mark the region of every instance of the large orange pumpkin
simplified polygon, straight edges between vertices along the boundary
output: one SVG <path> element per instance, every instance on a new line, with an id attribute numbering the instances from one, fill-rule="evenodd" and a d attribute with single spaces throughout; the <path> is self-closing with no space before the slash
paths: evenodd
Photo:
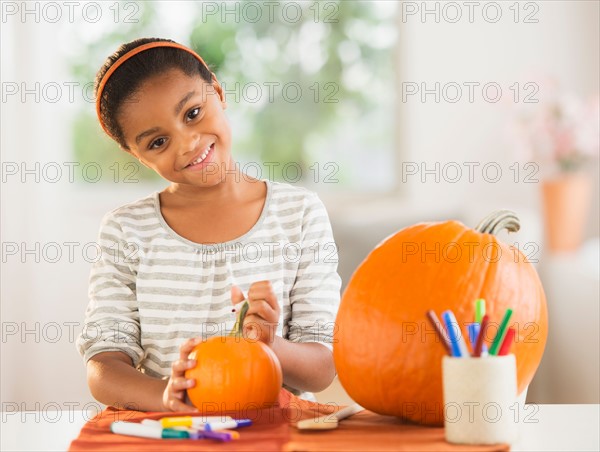
<path id="1" fill-rule="evenodd" d="M 197 365 L 186 372 L 186 378 L 196 378 L 196 385 L 186 391 L 193 405 L 201 411 L 236 411 L 266 407 L 276 401 L 282 385 L 282 371 L 278 359 L 272 350 L 262 342 L 252 341 L 236 336 L 218 336 L 199 343 L 190 354 L 188 358 L 197 360 Z"/>
<path id="2" fill-rule="evenodd" d="M 355 271 L 344 292 L 337 317 L 337 328 L 334 334 L 334 357 L 340 382 L 351 397 L 362 406 L 377 413 L 402 417 L 421 424 L 439 425 L 443 424 L 443 400 L 441 376 L 441 362 L 445 352 L 427 321 L 426 310 L 433 309 L 439 315 L 446 309 L 453 309 L 464 335 L 474 316 L 474 301 L 479 298 L 484 298 L 491 323 L 487 338 L 492 339 L 507 307 L 515 309 L 510 324 L 517 329 L 512 351 L 516 356 L 519 394 L 530 383 L 541 360 L 547 337 L 547 310 L 544 292 L 535 269 L 520 251 L 498 241 L 494 234 L 503 228 L 515 231 L 519 229 L 518 219 L 511 212 L 501 211 L 488 216 L 474 231 L 457 221 L 418 224 L 404 229 L 382 241 L 367 257 Z"/>

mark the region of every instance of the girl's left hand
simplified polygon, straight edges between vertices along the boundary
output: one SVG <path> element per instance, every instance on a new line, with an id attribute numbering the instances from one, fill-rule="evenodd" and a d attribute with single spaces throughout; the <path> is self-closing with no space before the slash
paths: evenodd
<path id="1" fill-rule="evenodd" d="M 244 320 L 243 331 L 244 337 L 253 340 L 259 340 L 269 346 L 273 345 L 280 315 L 280 309 L 277 298 L 273 291 L 270 281 L 267 280 L 251 283 L 248 293 L 248 298 L 249 308 Z M 232 286 L 232 304 L 236 304 L 244 299 L 241 290 L 235 286 Z"/>

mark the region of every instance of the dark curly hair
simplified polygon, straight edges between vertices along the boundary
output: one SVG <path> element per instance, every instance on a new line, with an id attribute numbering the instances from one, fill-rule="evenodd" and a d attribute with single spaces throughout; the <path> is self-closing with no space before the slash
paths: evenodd
<path id="1" fill-rule="evenodd" d="M 175 68 L 179 69 L 189 76 L 200 75 L 205 82 L 212 83 L 212 71 L 190 53 L 180 49 L 167 47 L 157 47 L 139 53 L 130 58 L 111 75 L 104 87 L 100 101 L 100 110 L 101 120 L 111 136 L 123 149 L 129 150 L 122 129 L 116 119 L 125 100 L 135 93 L 147 79 Z M 153 38 L 141 38 L 121 45 L 117 51 L 108 57 L 104 64 L 96 75 L 94 86 L 94 94 L 97 96 L 99 86 L 105 74 L 116 61 L 125 54 L 138 46 L 157 41 L 176 42 L 169 39 Z"/>

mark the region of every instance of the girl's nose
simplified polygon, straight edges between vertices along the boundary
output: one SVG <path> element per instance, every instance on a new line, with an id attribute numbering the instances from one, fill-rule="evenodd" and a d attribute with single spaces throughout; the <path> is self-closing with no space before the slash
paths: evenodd
<path id="1" fill-rule="evenodd" d="M 199 150 L 200 142 L 200 136 L 196 134 L 191 134 L 182 137 L 180 149 L 180 154 L 183 155 L 188 154 L 192 154 Z"/>

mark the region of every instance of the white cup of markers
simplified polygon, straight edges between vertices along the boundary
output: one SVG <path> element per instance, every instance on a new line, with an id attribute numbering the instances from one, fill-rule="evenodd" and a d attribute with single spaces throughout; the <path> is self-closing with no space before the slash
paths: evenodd
<path id="1" fill-rule="evenodd" d="M 154 439 L 188 439 L 192 440 L 209 439 L 220 441 L 229 441 L 239 439 L 241 435 L 235 429 L 252 425 L 251 419 L 234 419 L 228 416 L 181 416 L 179 417 L 165 417 L 158 420 L 144 419 L 141 423 L 121 421 L 116 421 L 111 424 L 111 432 L 117 434 Z"/>
<path id="2" fill-rule="evenodd" d="M 484 340 L 489 323 L 489 316 L 485 315 L 485 301 L 480 299 L 476 301 L 475 322 L 468 325 L 472 354 L 468 349 L 457 320 L 451 311 L 442 312 L 442 322 L 439 321 L 434 311 L 428 311 L 427 315 L 448 355 L 443 357 L 442 366 L 445 435 L 447 442 L 461 444 L 495 444 L 504 443 L 511 444 L 516 438 L 518 428 L 510 411 L 517 400 L 516 360 L 514 355 L 509 353 L 515 334 L 515 329 L 508 327 L 513 311 L 507 308 L 497 332 L 488 350 Z"/>

